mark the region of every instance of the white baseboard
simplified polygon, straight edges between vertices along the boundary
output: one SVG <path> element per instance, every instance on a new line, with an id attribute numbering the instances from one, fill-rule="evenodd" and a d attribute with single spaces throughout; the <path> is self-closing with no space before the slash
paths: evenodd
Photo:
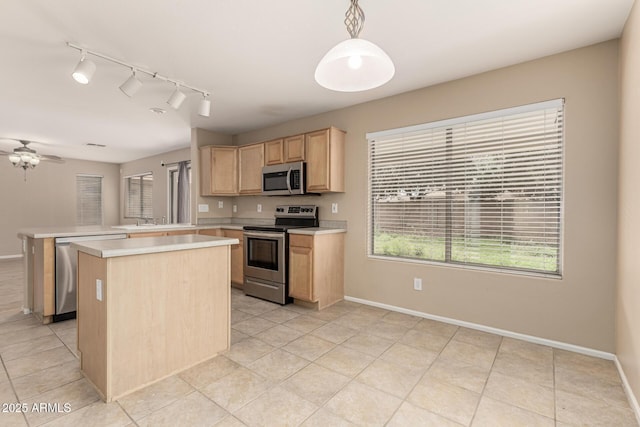
<path id="1" fill-rule="evenodd" d="M 16 254 L 14 255 L 8 255 L 0 256 L 0 260 L 7 259 L 16 259 L 21 258 L 24 256 L 21 254 Z"/>
<path id="2" fill-rule="evenodd" d="M 542 338 L 478 324 L 430 314 L 408 309 L 353 297 L 345 296 L 345 300 L 385 309 L 410 315 L 438 321 L 494 334 L 560 349 L 613 361 L 616 358 L 614 354 L 589 348 L 566 343 Z"/>
<path id="3" fill-rule="evenodd" d="M 345 296 L 345 300 L 385 309 L 392 311 L 438 321 L 490 333 L 556 348 L 613 361 L 621 378 L 625 394 L 640 426 L 640 406 L 637 399 L 632 390 L 621 365 L 615 354 L 610 353 L 566 343 L 514 332 L 450 318 L 430 314 L 408 309 L 353 297 Z"/>
<path id="4" fill-rule="evenodd" d="M 614 362 L 621 378 L 624 390 L 630 404 L 632 410 L 634 411 L 638 425 L 640 425 L 640 405 L 630 386 L 624 371 L 617 357 L 615 357 Z"/>

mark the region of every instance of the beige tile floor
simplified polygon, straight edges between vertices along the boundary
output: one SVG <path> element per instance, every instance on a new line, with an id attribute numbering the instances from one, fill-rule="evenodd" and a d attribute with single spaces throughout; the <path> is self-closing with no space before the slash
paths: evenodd
<path id="1" fill-rule="evenodd" d="M 0 403 L 25 403 L 30 410 L 34 403 L 60 403 L 61 411 L 0 412 L 0 426 L 120 426 L 193 426 L 292 425 L 315 426 L 383 425 L 394 426 L 554 426 L 588 425 L 637 426 L 613 362 L 344 301 L 319 313 L 290 305 L 282 307 L 232 291 L 232 349 L 205 363 L 106 405 L 102 403 L 80 372 L 75 347 L 75 320 L 44 326 L 19 312 L 22 299 L 22 262 L 0 260 Z M 71 412 L 64 413 L 63 404 L 69 402 Z"/>

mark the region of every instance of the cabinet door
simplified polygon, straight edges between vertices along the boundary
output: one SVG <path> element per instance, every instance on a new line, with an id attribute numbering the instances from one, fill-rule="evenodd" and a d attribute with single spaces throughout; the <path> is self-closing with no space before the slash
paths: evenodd
<path id="1" fill-rule="evenodd" d="M 313 280 L 313 249 L 309 247 L 290 246 L 289 257 L 289 296 L 302 300 L 312 302 L 316 300 L 314 293 Z"/>
<path id="2" fill-rule="evenodd" d="M 197 234 L 197 230 L 175 230 L 171 231 L 167 231 L 167 236 L 184 235 Z"/>
<path id="3" fill-rule="evenodd" d="M 223 230 L 224 237 L 232 238 L 236 238 L 239 240 L 239 244 L 231 245 L 231 282 L 237 285 L 242 285 L 244 279 L 243 275 L 244 261 L 243 236 L 243 232 L 238 230 Z"/>
<path id="4" fill-rule="evenodd" d="M 283 142 L 282 138 L 277 140 L 271 141 L 264 143 L 265 157 L 265 164 L 268 165 L 282 164 L 284 162 L 283 149 Z"/>
<path id="5" fill-rule="evenodd" d="M 200 229 L 198 232 L 198 234 L 211 236 L 216 236 L 218 237 L 223 236 L 222 231 L 221 229 L 215 228 L 213 229 Z"/>
<path id="6" fill-rule="evenodd" d="M 264 144 L 257 144 L 253 145 L 245 146 L 239 148 L 239 194 L 260 194 L 262 191 L 262 168 L 264 165 Z"/>
<path id="7" fill-rule="evenodd" d="M 329 164 L 330 157 L 329 134 L 328 129 L 306 134 L 307 181 L 307 191 L 312 192 L 327 191 L 330 185 Z"/>
<path id="8" fill-rule="evenodd" d="M 299 161 L 305 161 L 305 135 L 296 135 L 284 139 L 284 163 Z"/>
<path id="9" fill-rule="evenodd" d="M 237 168 L 238 160 L 237 147 L 223 147 L 211 146 L 211 195 L 232 195 L 237 194 L 237 185 L 238 181 L 237 176 L 238 166 Z"/>

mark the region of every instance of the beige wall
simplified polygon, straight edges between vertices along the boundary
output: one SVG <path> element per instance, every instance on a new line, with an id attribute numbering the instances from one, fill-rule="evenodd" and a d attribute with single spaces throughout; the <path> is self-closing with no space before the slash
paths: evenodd
<path id="1" fill-rule="evenodd" d="M 235 136 L 234 142 L 240 145 L 313 130 L 333 125 L 347 131 L 346 152 L 346 193 L 308 200 L 321 206 L 324 219 L 332 219 L 328 213 L 331 200 L 339 202 L 340 212 L 335 218 L 349 221 L 346 245 L 346 294 L 350 296 L 568 343 L 609 352 L 614 352 L 614 300 L 616 266 L 618 99 L 618 44 L 616 40 L 585 48 L 328 113 L 293 121 L 277 126 Z M 369 259 L 366 254 L 367 228 L 367 152 L 366 133 L 547 100 L 562 97 L 566 99 L 564 274 L 562 280 L 557 280 L 422 264 L 392 262 Z M 240 197 L 235 199 L 239 209 L 237 217 L 271 217 L 272 208 L 279 200 L 260 197 Z M 412 286 L 414 276 L 423 278 L 423 292 L 415 292 Z M 263 202 L 264 214 L 256 214 L 256 205 Z"/>
<path id="2" fill-rule="evenodd" d="M 625 27 L 620 46 L 620 161 L 619 184 L 618 274 L 616 309 L 616 353 L 636 398 L 640 398 L 640 270 L 638 242 L 640 237 L 640 192 L 638 188 L 640 181 L 639 161 L 640 157 L 640 5 L 636 2 Z"/>
<path id="3" fill-rule="evenodd" d="M 103 176 L 103 217 L 105 226 L 119 223 L 118 168 L 117 164 L 75 160 L 68 159 L 64 164 L 59 164 L 43 161 L 33 170 L 27 171 L 27 181 L 25 181 L 23 170 L 14 168 L 5 157 L 0 157 L 0 219 L 0 256 L 21 255 L 21 245 L 16 236 L 17 230 L 24 228 L 76 225 L 76 174 L 91 174 Z"/>
<path id="4" fill-rule="evenodd" d="M 124 177 L 149 172 L 153 172 L 153 191 L 152 195 L 153 209 L 153 218 L 161 219 L 164 216 L 169 221 L 168 206 L 168 169 L 160 164 L 163 161 L 167 164 L 191 159 L 191 153 L 189 148 L 185 148 L 137 160 L 120 165 L 120 175 L 121 177 L 119 186 L 120 192 L 120 204 L 121 208 L 119 213 L 120 223 L 123 224 L 136 222 L 136 220 L 129 218 L 124 218 L 124 200 L 125 194 Z M 194 171 L 192 170 L 193 177 L 195 176 Z"/>

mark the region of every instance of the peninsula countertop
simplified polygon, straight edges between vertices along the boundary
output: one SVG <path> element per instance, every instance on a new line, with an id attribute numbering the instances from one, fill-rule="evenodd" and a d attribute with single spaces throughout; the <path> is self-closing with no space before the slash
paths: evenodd
<path id="1" fill-rule="evenodd" d="M 106 258 L 157 253 L 229 245 L 239 244 L 238 239 L 231 238 L 210 236 L 190 234 L 190 235 L 163 236 L 161 237 L 148 237 L 133 239 L 103 240 L 72 243 L 71 246 L 79 251 L 101 258 Z"/>

